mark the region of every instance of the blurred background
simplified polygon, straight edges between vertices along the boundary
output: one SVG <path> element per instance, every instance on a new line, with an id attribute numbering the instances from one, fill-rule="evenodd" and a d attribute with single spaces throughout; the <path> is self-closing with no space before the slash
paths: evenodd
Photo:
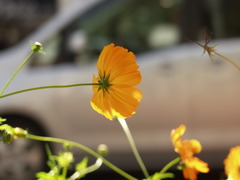
<path id="1" fill-rule="evenodd" d="M 103 41 L 105 40 L 119 42 L 120 45 L 124 43 L 128 45 L 132 51 L 136 53 L 146 51 L 150 49 L 174 45 L 183 42 L 185 37 L 194 40 L 202 40 L 205 32 L 204 28 L 207 27 L 212 34 L 212 38 L 231 38 L 239 36 L 239 32 L 240 26 L 237 19 L 240 15 L 238 9 L 240 5 L 239 0 L 231 0 L 229 1 L 223 0 L 155 0 L 147 1 L 141 0 L 138 2 L 132 0 L 127 3 L 124 1 L 117 3 L 113 3 L 112 7 L 102 14 L 101 20 L 107 22 L 99 28 L 95 30 L 93 22 L 81 22 L 83 27 L 92 38 L 99 38 Z M 78 0 L 14 0 L 10 1 L 6 0 L 0 0 L 0 49 L 5 49 L 15 44 L 21 40 L 58 12 L 68 8 Z M 170 38 L 163 42 L 164 38 Z M 116 12 L 111 12 L 113 8 Z M 97 17 L 92 16 L 93 19 Z M 129 41 L 127 42 L 120 42 L 122 41 Z"/>
<path id="2" fill-rule="evenodd" d="M 230 147 L 237 144 L 239 135 L 239 121 L 240 116 L 239 107 L 239 73 L 231 64 L 225 65 L 224 60 L 217 60 L 213 62 L 207 57 L 203 58 L 201 49 L 193 44 L 189 45 L 185 38 L 197 41 L 203 42 L 209 31 L 213 42 L 219 42 L 224 52 L 239 63 L 240 11 L 240 0 L 234 0 L 0 0 L 0 59 L 10 59 L 11 49 L 19 49 L 24 58 L 30 43 L 36 40 L 42 42 L 47 55 L 43 56 L 35 56 L 26 69 L 31 69 L 20 75 L 18 80 L 23 84 L 15 82 L 17 89 L 55 83 L 60 84 L 78 83 L 85 79 L 72 78 L 86 76 L 82 73 L 92 74 L 92 68 L 103 47 L 112 42 L 133 51 L 138 57 L 144 78 L 140 88 L 143 92 L 144 98 L 139 111 L 130 122 L 138 144 L 143 149 L 144 159 L 152 171 L 158 168 L 156 154 L 162 150 L 167 154 L 160 155 L 167 163 L 169 155 L 176 155 L 173 151 L 169 152 L 169 147 L 172 148 L 169 136 L 170 129 L 177 127 L 181 123 L 189 124 L 189 137 L 199 139 L 207 150 L 203 158 L 212 162 L 214 168 L 209 175 L 201 175 L 201 179 L 219 179 L 224 176 L 222 161 Z M 119 149 L 125 152 L 125 137 L 117 139 L 119 143 L 108 135 L 106 131 L 102 132 L 101 125 L 109 129 L 109 134 L 111 130 L 103 121 L 100 126 L 97 122 L 83 124 L 81 131 L 77 129 L 79 117 L 86 118 L 85 114 L 92 112 L 91 108 L 82 111 L 80 116 L 77 101 L 78 97 L 72 97 L 73 92 L 69 90 L 50 95 L 46 93 L 47 100 L 42 99 L 33 101 L 36 96 L 31 96 L 13 99 L 0 104 L 0 113 L 11 119 L 21 119 L 19 126 L 23 124 L 34 129 L 37 133 L 70 139 L 80 142 L 80 134 L 85 137 L 86 141 L 92 140 L 90 146 L 97 142 L 96 137 L 105 137 L 107 142 L 113 146 L 112 151 Z M 159 141 L 164 147 L 157 146 L 158 139 L 153 138 L 149 141 L 148 137 L 163 137 Z M 120 154 L 118 159 L 123 166 L 128 165 Z M 16 167 L 17 176 L 8 179 L 12 180 L 19 179 L 19 167 Z M 106 179 L 105 174 L 98 173 L 99 179 Z M 117 131 L 113 130 L 112 137 L 118 137 Z M 131 166 L 130 170 L 138 175 L 138 171 Z M 90 96 L 90 92 L 83 90 L 83 95 Z M 95 138 L 88 134 L 92 132 L 97 133 Z M 0 179 L 4 180 L 4 173 L 0 173 Z M 181 173 L 177 173 L 177 179 L 181 179 Z M 13 60 L 20 56 L 14 55 Z M 1 67 L 1 71 L 8 70 Z M 77 70 L 82 72 L 76 75 Z M 118 177 L 109 176 L 109 179 Z M 93 129 L 92 124 L 97 124 Z M 0 156 L 2 162 L 4 156 Z M 70 118 L 71 122 L 65 120 Z M 50 133 L 45 132 L 46 128 Z M 83 103 L 86 99 L 81 99 Z M 97 116 L 92 116 L 98 120 Z M 0 154 L 4 151 L 0 149 Z M 216 155 L 215 159 L 212 155 Z"/>

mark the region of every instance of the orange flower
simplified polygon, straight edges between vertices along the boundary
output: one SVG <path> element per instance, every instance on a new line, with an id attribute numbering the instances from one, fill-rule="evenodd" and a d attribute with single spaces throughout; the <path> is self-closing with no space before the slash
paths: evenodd
<path id="1" fill-rule="evenodd" d="M 185 132 L 186 128 L 184 125 L 180 125 L 177 129 L 173 129 L 171 133 L 171 139 L 176 152 L 179 154 L 182 160 L 182 162 L 184 165 L 183 174 L 185 179 L 196 180 L 197 178 L 197 174 L 200 172 L 205 173 L 209 172 L 208 164 L 200 160 L 199 158 L 195 157 L 194 158 L 194 154 L 201 152 L 202 148 L 200 143 L 196 140 L 186 140 L 182 141 L 181 138 L 182 136 Z"/>
<path id="2" fill-rule="evenodd" d="M 93 85 L 94 94 L 91 101 L 91 105 L 94 110 L 103 115 L 107 118 L 111 120 L 115 117 L 125 118 L 130 117 L 135 113 L 136 108 L 137 108 L 142 97 L 142 93 L 134 86 L 138 85 L 141 81 L 141 75 L 138 69 L 139 67 L 136 63 L 136 59 L 134 54 L 126 49 L 118 46 L 114 46 L 114 43 L 104 47 L 100 55 L 97 63 L 98 75 L 93 77 L 93 83 L 98 83 L 101 85 Z"/>
<path id="3" fill-rule="evenodd" d="M 230 151 L 227 157 L 224 161 L 225 168 L 225 172 L 229 179 L 234 180 L 239 180 L 240 178 L 240 146 L 236 146 L 236 147 L 230 149 Z"/>

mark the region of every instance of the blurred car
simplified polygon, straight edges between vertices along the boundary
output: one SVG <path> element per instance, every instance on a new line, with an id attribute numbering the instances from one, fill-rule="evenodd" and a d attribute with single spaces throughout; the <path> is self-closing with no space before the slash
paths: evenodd
<path id="1" fill-rule="evenodd" d="M 32 59 L 20 72 L 4 94 L 28 88 L 51 85 L 62 85 L 91 82 L 93 74 L 97 74 L 96 67 L 97 58 L 103 47 L 112 42 L 125 47 L 137 54 L 137 59 L 143 78 L 142 82 L 138 87 L 143 93 L 143 98 L 136 114 L 127 121 L 148 170 L 159 170 L 168 162 L 177 156 L 174 151 L 170 138 L 170 131 L 183 123 L 188 127 L 185 138 L 199 139 L 203 147 L 202 158 L 210 164 L 210 168 L 222 168 L 222 162 L 226 155 L 229 148 L 239 143 L 239 138 L 240 97 L 239 72 L 234 66 L 224 60 L 215 58 L 213 63 L 208 56 L 202 56 L 203 49 L 193 44 L 187 43 L 182 43 L 181 27 L 173 20 L 166 17 L 176 16 L 174 9 L 179 4 L 167 5 L 157 3 L 163 1 L 135 1 L 119 0 L 105 1 L 88 0 L 76 2 L 72 7 L 58 14 L 36 31 L 14 47 L 0 52 L 0 82 L 1 88 L 30 51 L 29 47 L 32 42 L 38 41 L 43 44 L 46 55 L 39 54 Z M 7 123 L 29 129 L 30 133 L 67 139 L 83 144 L 94 149 L 100 144 L 107 144 L 110 150 L 107 159 L 123 169 L 129 171 L 140 170 L 133 156 L 129 145 L 120 125 L 116 122 L 111 122 L 93 110 L 89 103 L 93 94 L 90 86 L 58 89 L 48 89 L 24 93 L 1 99 L 0 104 L 0 116 L 8 119 Z M 40 142 L 19 140 L 10 145 L 0 144 L 0 179 L 31 179 L 34 175 L 46 162 L 45 145 Z M 226 56 L 234 60 L 238 63 L 240 39 L 232 38 L 211 42 L 219 45 L 218 50 Z M 80 159 L 87 154 L 74 148 L 76 158 Z M 61 146 L 56 144 L 51 144 L 57 153 Z"/>

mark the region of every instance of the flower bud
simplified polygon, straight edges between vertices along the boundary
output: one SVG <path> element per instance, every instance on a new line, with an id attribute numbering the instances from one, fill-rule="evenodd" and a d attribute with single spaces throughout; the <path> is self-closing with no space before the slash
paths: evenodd
<path id="1" fill-rule="evenodd" d="M 107 156 L 108 152 L 109 152 L 108 149 L 107 145 L 104 144 L 100 144 L 98 147 L 98 153 L 103 156 Z"/>
<path id="2" fill-rule="evenodd" d="M 64 143 L 63 146 L 63 148 L 66 150 L 64 151 L 69 151 L 72 147 L 72 145 L 68 143 Z"/>
<path id="3" fill-rule="evenodd" d="M 14 137 L 15 139 L 20 138 L 24 138 L 26 136 L 27 132 L 27 131 L 21 128 L 17 127 L 15 128 L 14 129 Z"/>
<path id="4" fill-rule="evenodd" d="M 2 140 L 5 144 L 11 144 L 12 143 L 14 139 L 13 136 L 5 131 L 4 131 L 3 135 Z"/>
<path id="5" fill-rule="evenodd" d="M 32 45 L 32 50 L 36 53 L 41 53 L 43 48 L 42 44 L 38 42 L 35 42 L 33 46 Z"/>

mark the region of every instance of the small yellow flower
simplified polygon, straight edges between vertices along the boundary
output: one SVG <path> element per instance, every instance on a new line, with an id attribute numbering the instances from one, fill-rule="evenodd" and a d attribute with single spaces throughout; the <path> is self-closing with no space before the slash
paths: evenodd
<path id="1" fill-rule="evenodd" d="M 195 180 L 197 179 L 197 175 L 199 172 L 204 173 L 210 172 L 209 171 L 208 164 L 200 160 L 199 158 L 193 156 L 195 155 L 193 154 L 200 153 L 202 149 L 200 142 L 196 140 L 186 140 L 182 141 L 181 138 L 184 133 L 185 133 L 186 129 L 187 128 L 183 125 L 180 125 L 177 129 L 173 129 L 171 133 L 171 136 L 172 142 L 176 152 L 180 155 L 182 162 L 180 162 L 184 164 L 183 175 L 185 179 Z"/>
<path id="2" fill-rule="evenodd" d="M 142 97 L 142 93 L 135 86 L 140 83 L 142 78 L 141 74 L 138 70 L 139 67 L 136 63 L 136 58 L 134 54 L 126 49 L 118 46 L 114 46 L 114 43 L 104 47 L 100 55 L 97 63 L 98 75 L 93 77 L 93 83 L 98 83 L 101 85 L 93 85 L 93 90 L 94 94 L 91 101 L 91 105 L 94 110 L 103 115 L 107 118 L 111 120 L 115 117 L 124 118 L 131 117 L 135 112 L 136 108 L 137 108 Z"/>
<path id="3" fill-rule="evenodd" d="M 239 180 L 240 178 L 240 146 L 236 146 L 236 147 L 231 148 L 229 153 L 227 157 L 224 161 L 225 168 L 225 172 L 229 179 L 234 180 Z"/>

